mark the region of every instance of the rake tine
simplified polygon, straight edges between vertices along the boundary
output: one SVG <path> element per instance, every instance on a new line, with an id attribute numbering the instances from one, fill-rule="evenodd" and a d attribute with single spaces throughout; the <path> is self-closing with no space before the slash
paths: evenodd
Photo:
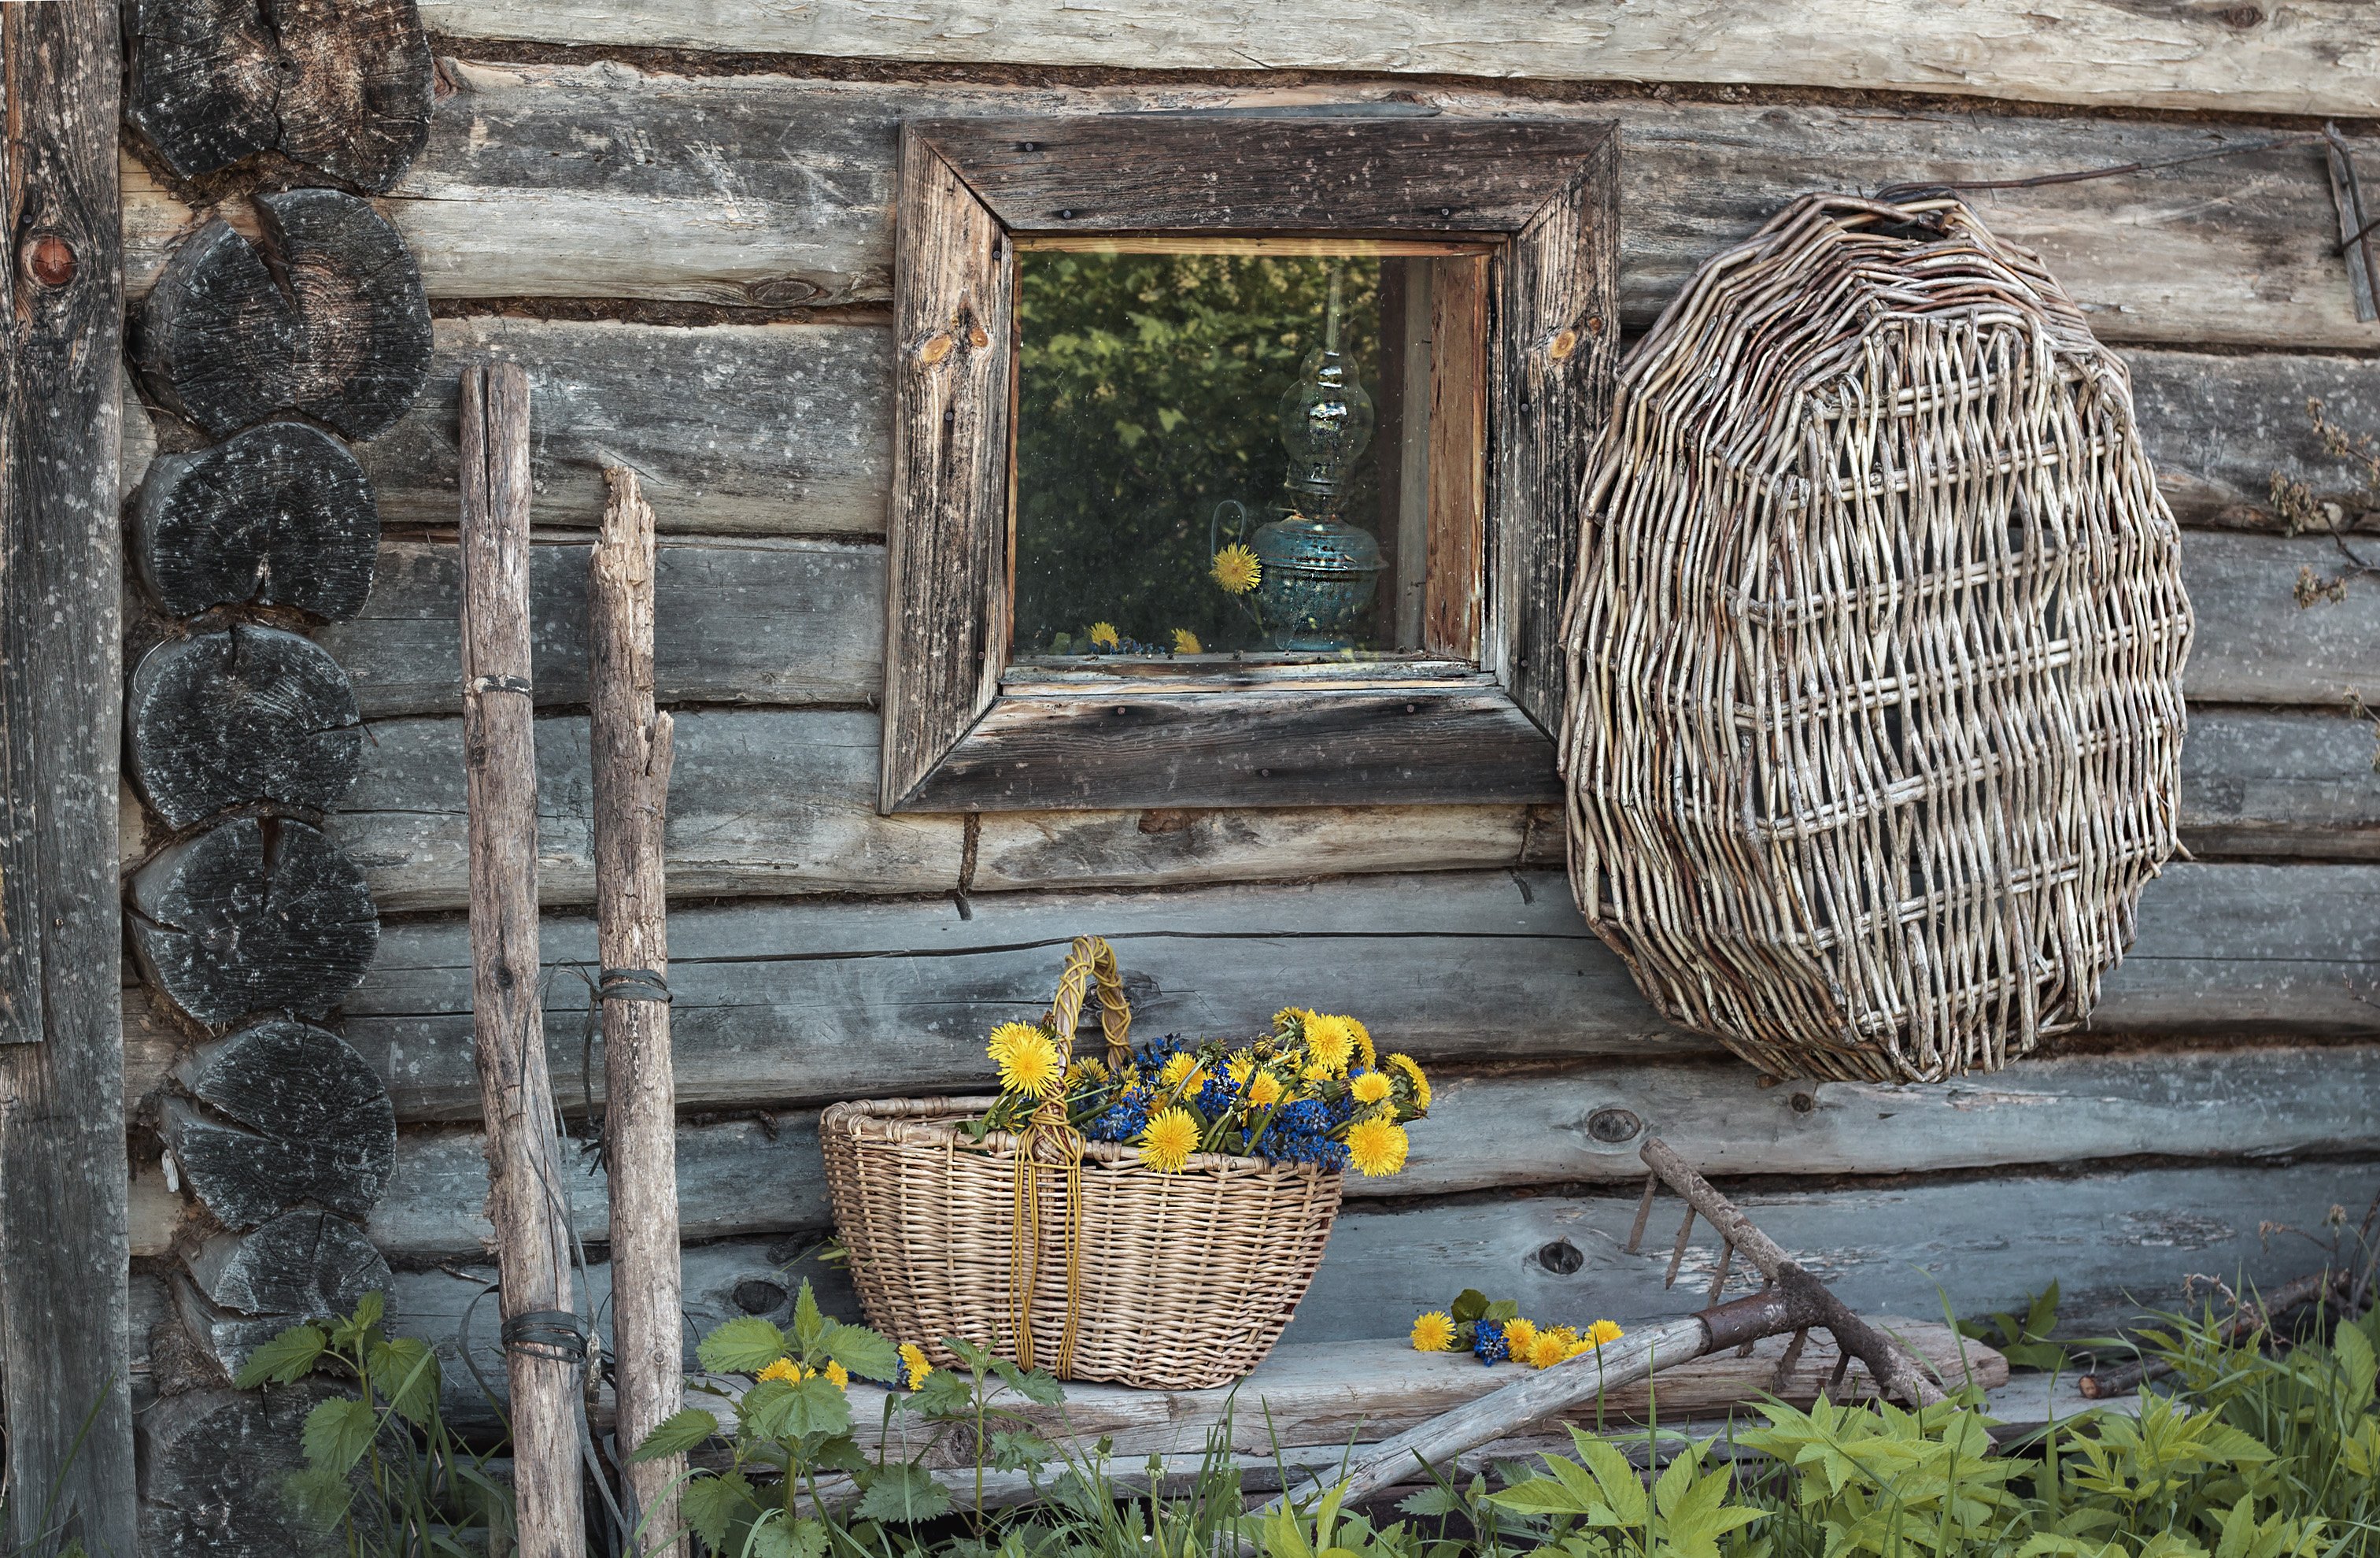
<path id="1" fill-rule="evenodd" d="M 1733 1241 L 1723 1241 L 1721 1255 L 1706 1296 L 1706 1307 L 1716 1306 L 1729 1275 L 1735 1251 Z"/>
<path id="2" fill-rule="evenodd" d="M 1809 1335 L 1807 1327 L 1794 1331 L 1779 1362 L 1772 1391 L 1780 1394 L 1784 1391 L 1791 1371 L 1800 1360 Z"/>
<path id="3" fill-rule="evenodd" d="M 1658 1174 L 1649 1174 L 1636 1211 L 1631 1232 L 1624 1251 L 1633 1255 L 1639 1252 L 1656 1195 L 1660 1182 Z"/>
<path id="4" fill-rule="evenodd" d="M 1696 1217 L 1695 1210 L 1689 1204 L 1684 1220 L 1679 1231 L 1665 1279 L 1665 1289 L 1674 1286 Z"/>

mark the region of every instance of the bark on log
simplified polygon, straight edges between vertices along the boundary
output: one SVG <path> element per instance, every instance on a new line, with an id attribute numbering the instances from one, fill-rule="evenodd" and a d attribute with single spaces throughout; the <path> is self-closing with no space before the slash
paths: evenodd
<path id="1" fill-rule="evenodd" d="M 136 874 L 131 887 L 133 944 L 145 978 L 179 1008 L 201 1023 L 225 1023 L 250 1013 L 279 1009 L 318 1016 L 360 982 L 378 943 L 378 918 L 361 873 L 315 828 L 295 821 L 241 817 L 164 850 Z"/>
<path id="2" fill-rule="evenodd" d="M 175 174 L 188 178 L 222 170 L 261 152 L 278 151 L 344 183 L 372 191 L 385 190 L 406 168 L 426 140 L 433 98 L 433 63 L 416 4 L 408 0 L 138 0 L 128 8 L 131 43 L 124 114 Z"/>
<path id="3" fill-rule="evenodd" d="M 503 1320 L 575 1312 L 571 1248 L 541 1014 L 536 885 L 536 789 L 528 602 L 529 396 L 528 378 L 516 365 L 490 364 L 466 370 L 460 396 L 463 673 L 470 839 L 475 1047 L 491 1173 L 490 1212 L 499 1252 Z M 582 1558 L 584 1536 L 578 1451 L 581 1365 L 562 1346 L 526 1336 L 506 1350 L 522 1558 Z M 552 1321 L 536 1328 L 552 1338 Z"/>
<path id="4" fill-rule="evenodd" d="M 131 774 L 146 799 L 171 828 L 182 830 L 231 807 L 264 802 L 321 812 L 334 806 L 351 784 L 360 763 L 363 736 L 352 686 L 337 661 L 310 639 L 283 630 L 239 622 L 228 629 L 161 641 L 143 657 L 131 680 L 127 712 Z"/>
<path id="5" fill-rule="evenodd" d="M 211 219 L 176 252 L 143 307 L 134 357 L 149 391 L 160 403 L 214 438 L 293 408 L 354 440 L 369 439 L 393 426 L 420 391 L 429 369 L 431 327 L 419 273 L 402 239 L 367 201 L 332 189 L 304 189 L 255 197 L 266 250 L 261 251 L 220 218 Z"/>
<path id="6" fill-rule="evenodd" d="M 334 622 L 362 609 L 374 578 L 380 520 L 371 489 L 354 456 L 339 440 L 307 423 L 275 420 L 195 453 L 160 456 L 149 467 L 132 517 L 131 548 L 139 578 L 168 615 L 191 616 L 216 605 L 286 605 Z"/>
<path id="7" fill-rule="evenodd" d="M 654 652 L 655 520 L 630 469 L 611 469 L 612 497 L 589 571 L 592 828 L 605 1062 L 604 1138 L 610 1178 L 613 1319 L 619 1443 L 631 1449 L 683 1405 L 684 1363 L 675 1137 L 676 1107 L 670 1042 L 662 836 L 674 749 L 672 718 L 655 709 Z M 675 1482 L 685 1469 L 682 1455 L 629 1466 L 626 1513 L 669 1552 L 683 1553 Z"/>
<path id="8" fill-rule="evenodd" d="M 395 1153 L 395 1116 L 382 1079 L 338 1036 L 308 1024 L 280 1019 L 259 1024 L 196 1050 L 176 1071 L 176 1081 L 220 1119 L 171 1098 L 164 1107 L 164 1135 L 185 1184 L 219 1221 L 231 1229 L 250 1228 L 309 1202 L 359 1221 L 369 1214 L 390 1178 Z"/>

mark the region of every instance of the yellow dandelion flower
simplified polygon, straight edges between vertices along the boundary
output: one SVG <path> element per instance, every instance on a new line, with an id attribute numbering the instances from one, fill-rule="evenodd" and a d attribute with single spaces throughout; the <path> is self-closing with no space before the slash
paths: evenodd
<path id="1" fill-rule="evenodd" d="M 1451 1349 L 1454 1339 L 1455 1327 L 1450 1316 L 1444 1312 L 1433 1311 L 1420 1315 L 1413 1324 L 1410 1340 L 1414 1349 L 1422 1352 L 1443 1352 Z"/>
<path id="2" fill-rule="evenodd" d="M 1260 1070 L 1254 1074 L 1247 1085 L 1246 1097 L 1250 1105 L 1261 1109 L 1268 1109 L 1281 1102 L 1285 1089 L 1281 1078 L 1270 1070 Z"/>
<path id="3" fill-rule="evenodd" d="M 1215 554 L 1211 573 L 1217 583 L 1226 591 L 1234 595 L 1245 595 L 1259 586 L 1262 577 L 1262 568 L 1255 554 L 1245 545 L 1235 543 L 1225 547 Z"/>
<path id="4" fill-rule="evenodd" d="M 1431 1100 L 1431 1088 L 1423 1071 L 1412 1058 L 1402 1053 L 1392 1053 L 1387 1057 L 1387 1065 L 1403 1073 L 1412 1084 L 1417 1106 L 1425 1110 L 1429 1107 Z"/>
<path id="5" fill-rule="evenodd" d="M 1403 1127 L 1384 1119 L 1360 1120 L 1349 1127 L 1346 1141 L 1350 1162 L 1366 1177 L 1393 1175 L 1402 1170 L 1409 1150 L 1409 1138 Z"/>
<path id="6" fill-rule="evenodd" d="M 1112 651 L 1120 647 L 1119 632 L 1113 624 L 1104 621 L 1093 623 L 1088 632 L 1088 640 L 1093 646 Z"/>
<path id="7" fill-rule="evenodd" d="M 1061 1077 L 1061 1059 L 1055 1044 L 1041 1029 L 1022 1023 L 1005 1023 L 993 1029 L 987 1052 L 999 1067 L 1002 1091 L 1018 1093 L 1032 1100 L 1041 1099 Z"/>
<path id="8" fill-rule="evenodd" d="M 1137 1140 L 1142 1163 L 1161 1173 L 1179 1172 L 1197 1147 L 1200 1134 L 1196 1119 L 1188 1110 L 1176 1107 L 1153 1117 Z"/>
<path id="9" fill-rule="evenodd" d="M 1065 1073 L 1065 1085 L 1069 1089 L 1085 1085 L 1105 1082 L 1107 1076 L 1106 1067 L 1096 1058 L 1086 1057 L 1073 1061 Z"/>
<path id="10" fill-rule="evenodd" d="M 850 1382 L 849 1374 L 843 1365 L 830 1358 L 822 1372 L 839 1389 L 847 1389 Z"/>
<path id="11" fill-rule="evenodd" d="M 1179 1088 L 1197 1069 L 1197 1058 L 1193 1053 L 1180 1052 L 1168 1058 L 1160 1073 L 1160 1083 L 1168 1088 Z"/>
<path id="12" fill-rule="evenodd" d="M 932 1371 L 932 1366 L 920 1346 L 914 1343 L 903 1343 L 897 1351 L 905 1373 L 905 1382 L 908 1389 L 917 1390 Z"/>
<path id="13" fill-rule="evenodd" d="M 1332 1068 L 1318 1059 L 1305 1066 L 1301 1074 L 1305 1079 L 1310 1082 L 1320 1082 L 1330 1079 L 1334 1074 Z"/>
<path id="14" fill-rule="evenodd" d="M 1524 1317 L 1516 1317 L 1504 1325 L 1503 1335 L 1511 1356 L 1516 1358 L 1523 1357 L 1540 1333 L 1535 1323 Z"/>
<path id="15" fill-rule="evenodd" d="M 801 1365 L 787 1357 L 782 1357 L 768 1365 L 755 1378 L 759 1381 L 780 1381 L 789 1384 L 798 1384 L 806 1376 Z"/>
<path id="16" fill-rule="evenodd" d="M 1184 628 L 1174 628 L 1172 635 L 1173 653 L 1184 655 L 1195 655 L 1203 652 L 1201 642 L 1194 631 Z"/>
<path id="17" fill-rule="evenodd" d="M 1625 1333 L 1620 1326 L 1608 1320 L 1597 1320 L 1582 1338 L 1588 1346 L 1598 1346 L 1623 1338 Z"/>
<path id="18" fill-rule="evenodd" d="M 1539 1333 L 1526 1351 L 1524 1359 L 1531 1367 L 1542 1369 L 1560 1362 L 1569 1357 L 1572 1340 L 1565 1340 L 1560 1330 Z M 1514 1357 L 1522 1357 L 1516 1351 Z"/>
<path id="19" fill-rule="evenodd" d="M 1376 1068 L 1378 1065 L 1378 1053 L 1373 1041 L 1365 1024 L 1351 1016 L 1342 1018 L 1354 1045 L 1357 1055 L 1367 1068 Z"/>
<path id="20" fill-rule="evenodd" d="M 1358 1103 L 1368 1105 L 1378 1103 L 1388 1099 L 1393 1091 L 1393 1084 L 1386 1074 L 1376 1071 L 1367 1071 L 1354 1077 L 1351 1086 L 1352 1094 Z"/>
<path id="21" fill-rule="evenodd" d="M 1272 1019 L 1273 1029 L 1276 1034 L 1283 1030 L 1301 1028 L 1304 1021 L 1310 1015 L 1306 1009 L 1290 1005 L 1276 1012 Z"/>
<path id="22" fill-rule="evenodd" d="M 1244 1050 L 1233 1053 L 1226 1060 L 1226 1074 L 1232 1086 L 1244 1088 L 1256 1069 L 1257 1060 L 1252 1054 Z"/>
<path id="23" fill-rule="evenodd" d="M 1310 1057 L 1327 1066 L 1335 1074 L 1344 1071 L 1354 1053 L 1354 1042 L 1346 1019 L 1339 1016 L 1317 1014 L 1308 1016 L 1304 1028 L 1306 1048 Z"/>

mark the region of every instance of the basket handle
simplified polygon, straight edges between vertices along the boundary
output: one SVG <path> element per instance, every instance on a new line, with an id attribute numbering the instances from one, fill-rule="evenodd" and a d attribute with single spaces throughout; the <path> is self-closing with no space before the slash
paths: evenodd
<path id="1" fill-rule="evenodd" d="M 1121 1067 L 1129 1058 L 1127 1037 L 1132 1016 L 1112 949 L 1103 938 L 1085 935 L 1073 943 L 1047 1022 L 1061 1052 L 1062 1065 L 1071 1061 L 1073 1038 L 1085 999 L 1096 980 L 1110 1068 Z"/>

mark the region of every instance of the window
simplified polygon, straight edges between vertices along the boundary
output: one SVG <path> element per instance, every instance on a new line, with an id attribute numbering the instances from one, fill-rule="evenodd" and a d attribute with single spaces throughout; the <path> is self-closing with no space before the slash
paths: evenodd
<path id="1" fill-rule="evenodd" d="M 1544 800 L 1557 797 L 1550 737 L 1560 712 L 1559 625 L 1585 448 L 1607 407 L 1613 355 L 1616 136 L 1603 122 L 1223 114 L 915 122 L 905 128 L 895 287 L 897 403 L 882 798 L 886 810 Z"/>

